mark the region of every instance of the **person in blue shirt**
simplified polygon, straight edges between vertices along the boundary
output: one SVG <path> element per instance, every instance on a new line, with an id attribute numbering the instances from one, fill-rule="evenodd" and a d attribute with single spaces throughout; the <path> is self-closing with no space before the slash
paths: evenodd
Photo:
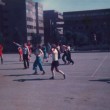
<path id="1" fill-rule="evenodd" d="M 46 62 L 48 62 L 47 55 L 47 50 L 45 45 L 43 45 L 42 48 L 44 54 L 43 59 L 43 63 Z"/>
<path id="2" fill-rule="evenodd" d="M 33 65 L 33 70 L 35 70 L 34 74 L 37 74 L 37 66 L 39 66 L 40 71 L 43 71 L 42 75 L 43 74 L 44 76 L 45 72 L 42 65 L 42 59 L 41 58 L 43 54 L 43 50 L 42 52 L 41 47 L 40 45 L 37 45 L 35 51 L 35 53 L 34 53 L 36 56 L 36 58 Z"/>

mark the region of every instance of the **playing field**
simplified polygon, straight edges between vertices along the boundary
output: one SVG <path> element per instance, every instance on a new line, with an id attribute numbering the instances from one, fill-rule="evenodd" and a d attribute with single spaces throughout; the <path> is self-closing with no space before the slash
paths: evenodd
<path id="1" fill-rule="evenodd" d="M 108 52 L 96 52 L 94 53 L 72 53 L 72 58 L 75 62 L 74 65 L 64 65 L 61 59 L 60 60 L 60 64 L 59 69 L 61 69 L 66 74 L 66 78 L 64 81 L 62 75 L 58 73 L 56 73 L 55 78 L 54 80 L 49 80 L 50 76 L 52 75 L 50 70 L 51 58 L 49 58 L 49 62 L 43 64 L 44 69 L 46 72 L 45 76 L 40 74 L 43 73 L 38 70 L 38 71 L 40 75 L 33 75 L 34 71 L 32 69 L 34 59 L 35 61 L 35 57 L 36 56 L 32 55 L 29 69 L 23 69 L 23 63 L 19 62 L 19 58 L 18 54 L 5 54 L 4 57 L 4 63 L 2 66 L 0 63 L 0 110 L 110 110 L 110 53 Z"/>

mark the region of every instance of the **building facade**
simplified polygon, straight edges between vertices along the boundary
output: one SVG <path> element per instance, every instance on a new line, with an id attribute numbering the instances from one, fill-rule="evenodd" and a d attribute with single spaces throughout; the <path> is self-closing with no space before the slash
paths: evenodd
<path id="1" fill-rule="evenodd" d="M 0 43 L 4 42 L 2 41 L 3 33 L 4 27 L 3 29 L 4 25 L 3 23 L 4 21 L 4 9 L 5 3 L 4 2 L 0 0 Z"/>
<path id="2" fill-rule="evenodd" d="M 85 11 L 69 12 L 64 12 L 64 22 L 65 22 L 64 26 L 64 30 L 65 36 L 69 42 L 73 43 L 73 45 L 81 46 L 84 45 L 95 45 L 93 44 L 101 45 L 110 44 L 110 30 L 109 32 L 110 28 L 110 9 L 102 9 L 100 10 L 93 10 Z"/>
<path id="3" fill-rule="evenodd" d="M 25 4 L 26 2 L 26 23 L 27 27 L 26 25 L 27 31 L 27 41 L 31 41 L 32 40 L 34 35 L 36 35 L 37 31 L 36 30 L 36 13 L 35 2 L 34 2 L 31 0 L 26 0 Z"/>
<path id="4" fill-rule="evenodd" d="M 44 42 L 44 23 L 43 10 L 43 5 L 40 3 L 36 3 L 36 23 L 37 37 L 36 35 L 37 39 L 36 37 L 38 43 L 43 44 Z"/>
<path id="5" fill-rule="evenodd" d="M 64 25 L 63 18 L 63 14 L 54 10 L 46 10 L 48 11 L 44 11 L 44 32 L 45 40 L 44 38 L 45 43 L 49 43 L 47 42 L 52 43 L 59 42 L 63 36 L 63 23 Z"/>
<path id="6" fill-rule="evenodd" d="M 44 28 L 43 23 L 43 7 L 42 5 L 37 3 L 32 0 L 4 0 L 5 4 L 4 13 L 5 18 L 4 21 L 4 25 L 5 25 L 3 34 L 5 41 L 6 50 L 10 50 L 11 51 L 15 50 L 16 47 L 14 46 L 12 42 L 14 41 L 19 43 L 21 44 L 25 42 L 29 41 L 33 42 L 35 37 L 39 35 L 38 34 L 42 36 L 42 39 L 44 39 L 43 36 L 44 38 L 43 26 Z M 34 42 L 34 43 L 38 43 L 36 42 L 38 41 Z"/>

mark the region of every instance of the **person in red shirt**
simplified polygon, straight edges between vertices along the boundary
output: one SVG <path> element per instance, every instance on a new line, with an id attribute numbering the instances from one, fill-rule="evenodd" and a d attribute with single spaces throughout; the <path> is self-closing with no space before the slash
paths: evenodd
<path id="1" fill-rule="evenodd" d="M 3 64 L 3 46 L 4 45 L 0 44 L 0 52 L 1 64 Z"/>
<path id="2" fill-rule="evenodd" d="M 22 45 L 19 44 L 15 42 L 13 42 L 14 44 L 18 46 L 19 59 L 19 61 L 23 61 L 23 51 L 22 53 L 23 49 L 22 51 Z"/>
<path id="3" fill-rule="evenodd" d="M 29 54 L 28 58 L 29 62 L 31 59 L 32 49 L 32 45 L 30 41 L 28 41 L 27 44 L 29 50 Z"/>
<path id="4" fill-rule="evenodd" d="M 32 50 L 32 45 L 30 41 L 28 41 L 27 45 L 29 49 L 30 55 L 31 58 Z"/>
<path id="5" fill-rule="evenodd" d="M 23 55 L 22 48 L 20 47 L 18 47 L 18 51 L 20 59 L 19 57 L 19 61 L 23 61 Z"/>

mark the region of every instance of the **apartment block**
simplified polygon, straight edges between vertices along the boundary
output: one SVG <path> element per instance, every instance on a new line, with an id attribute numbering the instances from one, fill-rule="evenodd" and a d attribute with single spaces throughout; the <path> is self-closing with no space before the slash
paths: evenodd
<path id="1" fill-rule="evenodd" d="M 35 7 L 36 5 L 36 23 L 37 37 L 36 35 L 38 42 L 39 43 L 43 44 L 44 42 L 44 23 L 43 10 L 43 5 L 40 3 L 36 3 Z"/>
<path id="2" fill-rule="evenodd" d="M 63 18 L 63 14 L 54 10 L 45 10 L 44 13 L 44 33 L 45 39 L 44 40 L 46 44 L 48 42 L 53 43 L 60 42 L 60 41 L 63 36 L 63 27 L 64 23 Z"/>
<path id="3" fill-rule="evenodd" d="M 80 11 L 65 12 L 63 13 L 64 15 L 64 22 L 65 22 L 64 26 L 64 30 L 65 36 L 69 38 L 69 41 L 73 41 L 73 44 L 76 45 L 80 46 L 83 45 L 91 45 L 95 44 L 99 45 L 102 44 L 110 44 L 110 9 L 102 9 L 98 10 L 94 10 Z M 73 39 L 68 37 L 71 36 L 73 37 Z"/>
<path id="4" fill-rule="evenodd" d="M 43 42 L 44 37 L 44 33 L 43 16 L 43 6 L 41 4 L 37 3 L 32 0 L 4 0 L 5 5 L 4 10 L 4 25 L 3 30 L 4 30 L 3 34 L 5 41 L 5 45 L 7 49 L 5 50 L 9 50 L 12 51 L 16 49 L 12 49 L 17 47 L 14 47 L 12 42 L 14 41 L 19 43 L 21 44 L 25 42 L 29 41 L 33 42 L 35 37 L 39 36 L 37 35 L 41 36 Z M 37 43 L 37 40 L 36 42 L 33 43 Z M 0 15 L 1 16 L 1 13 Z M 1 20 L 1 17 L 0 18 Z"/>
<path id="5" fill-rule="evenodd" d="M 4 9 L 5 3 L 4 2 L 0 0 L 0 39 L 3 39 L 1 38 L 3 34 L 3 33 L 4 28 L 3 30 L 4 25 L 3 27 L 4 17 Z M 2 42 L 1 40 L 0 42 Z"/>

